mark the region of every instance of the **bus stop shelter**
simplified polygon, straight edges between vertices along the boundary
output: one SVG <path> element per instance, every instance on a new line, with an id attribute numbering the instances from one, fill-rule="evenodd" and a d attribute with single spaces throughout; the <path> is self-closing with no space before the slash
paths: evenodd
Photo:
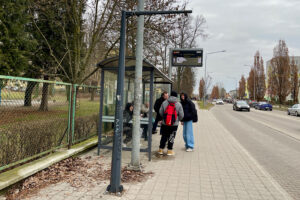
<path id="1" fill-rule="evenodd" d="M 172 81 L 162 72 L 156 67 L 144 58 L 143 63 L 143 70 L 142 79 L 143 85 L 143 100 L 145 95 L 145 84 L 150 84 L 149 97 L 149 114 L 147 119 L 141 119 L 141 124 L 148 124 L 148 141 L 147 148 L 141 148 L 140 151 L 143 152 L 147 152 L 149 160 L 151 160 L 152 133 L 152 122 L 153 114 L 152 116 L 153 108 L 153 98 L 154 84 L 168 84 L 172 86 Z M 97 64 L 97 68 L 101 69 L 100 97 L 99 119 L 98 138 L 98 154 L 100 153 L 100 149 L 112 149 L 112 146 L 102 144 L 102 131 L 103 123 L 108 122 L 114 122 L 114 116 L 107 116 L 103 115 L 104 87 L 105 72 L 107 71 L 113 73 L 118 73 L 118 67 L 119 57 L 112 57 L 102 61 Z M 136 61 L 135 57 L 127 56 L 125 59 L 125 77 L 131 79 L 135 79 L 135 67 Z M 122 147 L 122 150 L 130 151 L 133 149 L 130 147 Z M 126 97 L 123 99 L 127 99 Z"/>

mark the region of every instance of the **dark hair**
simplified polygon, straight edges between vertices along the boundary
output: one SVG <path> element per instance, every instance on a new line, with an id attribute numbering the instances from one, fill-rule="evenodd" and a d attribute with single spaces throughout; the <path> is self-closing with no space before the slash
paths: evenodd
<path id="1" fill-rule="evenodd" d="M 176 91 L 172 91 L 171 94 L 171 96 L 177 97 L 178 95 Z"/>
<path id="2" fill-rule="evenodd" d="M 188 97 L 186 93 L 182 92 L 181 94 L 180 92 L 180 100 L 183 101 L 182 99 L 182 95 L 183 95 L 185 99 L 183 100 L 186 101 L 187 101 Z"/>
<path id="3" fill-rule="evenodd" d="M 125 107 L 125 110 L 130 111 L 130 107 L 134 105 L 131 103 L 127 103 Z"/>
<path id="4" fill-rule="evenodd" d="M 169 92 L 165 91 L 161 94 L 161 98 L 162 97 L 166 94 L 169 94 L 167 93 Z"/>

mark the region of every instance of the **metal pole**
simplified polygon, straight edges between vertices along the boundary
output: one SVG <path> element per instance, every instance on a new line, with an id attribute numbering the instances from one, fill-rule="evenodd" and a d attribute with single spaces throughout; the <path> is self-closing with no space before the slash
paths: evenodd
<path id="1" fill-rule="evenodd" d="M 143 95 L 142 97 L 143 99 L 143 103 L 145 103 L 145 89 L 146 85 L 145 87 L 146 83 L 143 83 L 143 93 L 142 91 Z"/>
<path id="2" fill-rule="evenodd" d="M 72 145 L 72 139 L 73 141 L 72 135 L 73 125 L 72 121 L 73 123 L 73 114 L 74 108 L 73 110 L 74 103 L 73 105 L 74 97 L 74 86 L 73 84 L 69 87 L 71 87 L 70 90 L 71 93 L 70 98 L 71 96 L 70 103 L 70 116 L 69 125 L 70 129 L 69 127 L 68 142 L 68 149 L 70 149 Z"/>
<path id="3" fill-rule="evenodd" d="M 168 76 L 171 81 L 172 77 L 172 53 L 173 49 L 169 48 L 169 70 L 168 68 L 169 72 L 168 70 Z M 172 87 L 170 84 L 169 89 L 169 94 L 171 94 Z"/>
<path id="4" fill-rule="evenodd" d="M 128 96 L 130 88 L 130 80 L 132 79 L 128 78 L 128 84 L 127 89 L 126 102 L 128 102 L 128 100 L 129 96 Z"/>
<path id="5" fill-rule="evenodd" d="M 254 100 L 256 100 L 255 95 L 256 97 L 255 92 L 256 94 L 255 89 L 256 89 L 255 84 L 255 74 L 256 76 L 255 70 L 255 66 L 253 66 L 254 74 Z"/>
<path id="6" fill-rule="evenodd" d="M 204 80 L 205 78 L 204 85 L 204 89 L 203 104 L 205 107 L 206 103 L 206 85 L 207 83 L 206 70 L 207 72 L 206 67 L 207 59 L 207 55 L 206 53 L 205 60 L 205 71 L 204 78 L 205 76 Z"/>
<path id="7" fill-rule="evenodd" d="M 143 60 L 143 45 L 144 19 L 144 15 L 139 15 L 137 21 L 137 25 L 136 48 L 136 63 L 135 70 L 134 93 L 134 99 L 133 122 L 133 129 L 132 142 L 131 163 L 131 167 L 137 170 L 140 170 L 140 115 L 141 108 L 142 88 L 142 82 Z M 138 11 L 143 11 L 144 9 L 144 0 L 139 0 L 138 3 Z"/>
<path id="8" fill-rule="evenodd" d="M 123 186 L 120 184 L 121 180 L 121 166 L 122 144 L 123 122 L 123 106 L 124 88 L 125 66 L 125 48 L 126 26 L 126 11 L 122 11 L 121 23 L 120 40 L 119 56 L 118 75 L 116 99 L 114 128 L 113 145 L 112 157 L 111 170 L 111 175 L 110 184 L 107 188 L 107 191 L 120 194 L 123 190 Z"/>
<path id="9" fill-rule="evenodd" d="M 100 104 L 99 113 L 98 130 L 98 152 L 97 150 L 98 157 L 100 154 L 101 143 L 102 135 L 102 125 L 103 109 L 103 102 L 104 98 L 103 100 L 104 92 L 104 71 L 102 68 L 101 72 L 101 76 L 100 89 Z"/>
<path id="10" fill-rule="evenodd" d="M 150 96 L 149 111 L 149 115 L 148 132 L 148 158 L 150 162 L 151 160 L 152 143 L 152 119 L 153 103 L 153 97 L 154 81 L 154 74 L 153 70 L 151 70 L 150 79 Z"/>

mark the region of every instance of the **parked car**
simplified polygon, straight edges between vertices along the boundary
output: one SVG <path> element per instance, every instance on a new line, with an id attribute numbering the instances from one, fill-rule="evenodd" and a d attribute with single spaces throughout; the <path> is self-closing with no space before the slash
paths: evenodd
<path id="1" fill-rule="evenodd" d="M 233 105 L 233 110 L 240 111 L 245 110 L 249 112 L 250 112 L 250 107 L 247 103 L 246 101 L 235 101 L 235 103 Z"/>
<path id="2" fill-rule="evenodd" d="M 216 101 L 216 105 L 224 105 L 224 103 L 222 99 L 219 99 Z"/>
<path id="3" fill-rule="evenodd" d="M 296 104 L 294 105 L 290 108 L 288 108 L 287 113 L 288 115 L 292 115 L 299 116 L 300 112 L 300 104 Z"/>
<path id="4" fill-rule="evenodd" d="M 252 106 L 254 109 L 257 104 L 258 106 L 258 102 L 252 102 L 249 104 L 251 108 Z"/>
<path id="5" fill-rule="evenodd" d="M 267 102 L 259 102 L 255 107 L 255 109 L 262 110 L 268 110 L 272 111 L 272 105 Z"/>

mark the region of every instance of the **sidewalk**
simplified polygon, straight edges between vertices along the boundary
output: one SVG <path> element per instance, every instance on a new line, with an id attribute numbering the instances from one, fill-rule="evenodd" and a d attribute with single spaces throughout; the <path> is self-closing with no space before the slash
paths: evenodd
<path id="1" fill-rule="evenodd" d="M 152 162 L 146 162 L 147 157 L 142 153 L 142 161 L 146 166 L 145 171 L 150 171 L 154 172 L 154 176 L 141 183 L 127 183 L 123 184 L 125 191 L 122 197 L 103 194 L 109 181 L 99 183 L 94 187 L 87 186 L 79 191 L 76 190 L 66 183 L 60 183 L 46 187 L 30 199 L 70 199 L 74 200 L 79 199 L 87 199 L 150 200 L 173 200 L 226 199 L 232 200 L 239 199 L 275 199 L 282 200 L 291 198 L 278 184 L 251 156 L 219 122 L 215 118 L 209 111 L 202 110 L 198 111 L 199 119 L 198 123 L 194 124 L 195 146 L 194 152 L 185 152 L 182 136 L 182 125 L 179 129 L 175 141 L 175 146 L 174 150 L 176 154 L 174 157 L 165 157 L 159 158 L 154 155 Z M 130 162 L 130 152 L 123 152 L 123 167 Z M 153 135 L 153 151 L 157 150 L 160 135 Z M 102 158 L 106 162 L 110 163 L 111 151 Z M 96 151 L 92 151 L 91 155 L 95 155 Z"/>

